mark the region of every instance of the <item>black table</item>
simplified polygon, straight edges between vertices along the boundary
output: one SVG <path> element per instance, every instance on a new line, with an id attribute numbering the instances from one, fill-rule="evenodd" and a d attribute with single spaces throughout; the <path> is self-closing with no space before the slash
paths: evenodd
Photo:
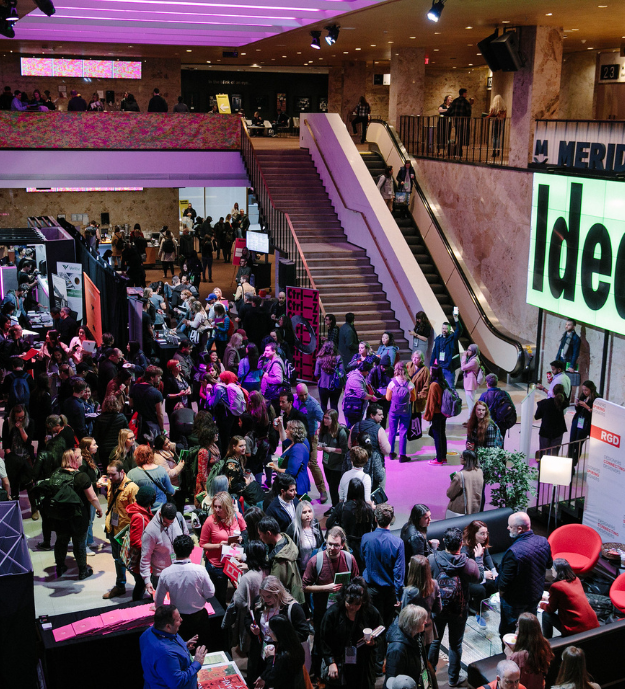
<path id="1" fill-rule="evenodd" d="M 154 348 L 154 355 L 160 359 L 161 368 L 166 369 L 166 365 L 167 363 L 179 349 L 179 345 L 166 343 L 161 343 L 155 340 L 153 344 Z"/>
<path id="2" fill-rule="evenodd" d="M 66 689 L 71 686 L 85 685 L 92 689 L 140 689 L 143 684 L 139 639 L 146 626 L 120 632 L 75 638 L 57 643 L 54 639 L 53 630 L 86 618 L 116 609 L 128 608 L 146 604 L 149 600 L 140 601 L 54 616 L 48 619 L 52 624 L 52 630 L 43 630 L 39 622 L 37 626 L 42 648 L 42 661 L 48 689 Z M 208 647 L 209 652 L 224 650 L 228 652 L 227 635 L 220 627 L 225 611 L 214 597 L 210 602 L 215 612 L 209 619 L 211 642 Z"/>

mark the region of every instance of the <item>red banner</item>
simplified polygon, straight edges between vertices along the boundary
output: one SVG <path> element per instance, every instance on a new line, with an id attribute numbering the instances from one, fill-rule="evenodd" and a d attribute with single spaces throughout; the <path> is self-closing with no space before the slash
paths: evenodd
<path id="1" fill-rule="evenodd" d="M 242 252 L 246 245 L 245 239 L 241 238 L 237 238 L 235 241 L 235 245 L 233 257 L 232 261 L 233 265 L 240 265 L 241 258 Z"/>
<path id="2" fill-rule="evenodd" d="M 287 315 L 291 318 L 296 336 L 295 347 L 293 354 L 293 362 L 297 373 L 297 377 L 303 380 L 313 382 L 316 357 L 319 346 L 319 294 L 317 290 L 288 286 L 287 291 Z"/>
<path id="3" fill-rule="evenodd" d="M 223 572 L 233 583 L 236 588 L 240 578 L 242 574 L 242 570 L 235 565 L 229 558 L 224 561 Z"/>

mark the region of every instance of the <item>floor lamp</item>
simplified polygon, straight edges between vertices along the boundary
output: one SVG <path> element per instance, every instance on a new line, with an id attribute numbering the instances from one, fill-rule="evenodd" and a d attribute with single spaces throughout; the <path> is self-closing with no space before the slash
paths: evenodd
<path id="1" fill-rule="evenodd" d="M 540 468 L 539 483 L 552 484 L 552 497 L 549 512 L 547 528 L 549 532 L 552 510 L 555 512 L 555 526 L 557 529 L 557 519 L 556 488 L 559 492 L 559 486 L 570 486 L 572 479 L 572 458 L 552 455 L 543 455 L 540 462 Z"/>

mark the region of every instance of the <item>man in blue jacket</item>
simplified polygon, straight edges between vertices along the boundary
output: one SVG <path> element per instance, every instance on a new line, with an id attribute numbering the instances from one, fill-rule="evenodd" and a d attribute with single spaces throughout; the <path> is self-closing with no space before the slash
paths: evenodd
<path id="1" fill-rule="evenodd" d="M 196 649 L 194 661 L 188 652 L 195 647 L 197 635 L 185 643 L 178 633 L 182 620 L 179 612 L 174 605 L 163 605 L 156 608 L 153 625 L 142 634 L 140 639 L 141 659 L 144 676 L 144 689 L 167 689 L 174 686 L 180 689 L 197 689 L 197 675 L 202 666 L 206 653 L 206 649 L 203 645 Z"/>
<path id="2" fill-rule="evenodd" d="M 438 364 L 442 370 L 446 381 L 450 388 L 455 388 L 455 374 L 452 364 L 453 357 L 458 353 L 458 341 L 463 329 L 460 321 L 455 321 L 452 317 L 452 323 L 444 322 L 441 331 L 441 335 L 437 336 L 434 342 L 430 363 L 430 367 Z"/>
<path id="3" fill-rule="evenodd" d="M 575 332 L 576 322 L 574 319 L 567 319 L 565 326 L 565 331 L 561 339 L 555 359 L 564 362 L 568 371 L 577 371 L 577 361 L 579 354 L 581 342 L 581 337 Z"/>

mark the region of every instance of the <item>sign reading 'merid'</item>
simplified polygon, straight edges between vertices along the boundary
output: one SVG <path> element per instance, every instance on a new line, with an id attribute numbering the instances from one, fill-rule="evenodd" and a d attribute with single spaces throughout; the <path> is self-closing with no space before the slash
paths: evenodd
<path id="1" fill-rule="evenodd" d="M 625 334 L 625 183 L 543 174 L 534 174 L 534 181 L 527 291 L 527 303 L 566 317 L 570 317 L 598 328 Z"/>

